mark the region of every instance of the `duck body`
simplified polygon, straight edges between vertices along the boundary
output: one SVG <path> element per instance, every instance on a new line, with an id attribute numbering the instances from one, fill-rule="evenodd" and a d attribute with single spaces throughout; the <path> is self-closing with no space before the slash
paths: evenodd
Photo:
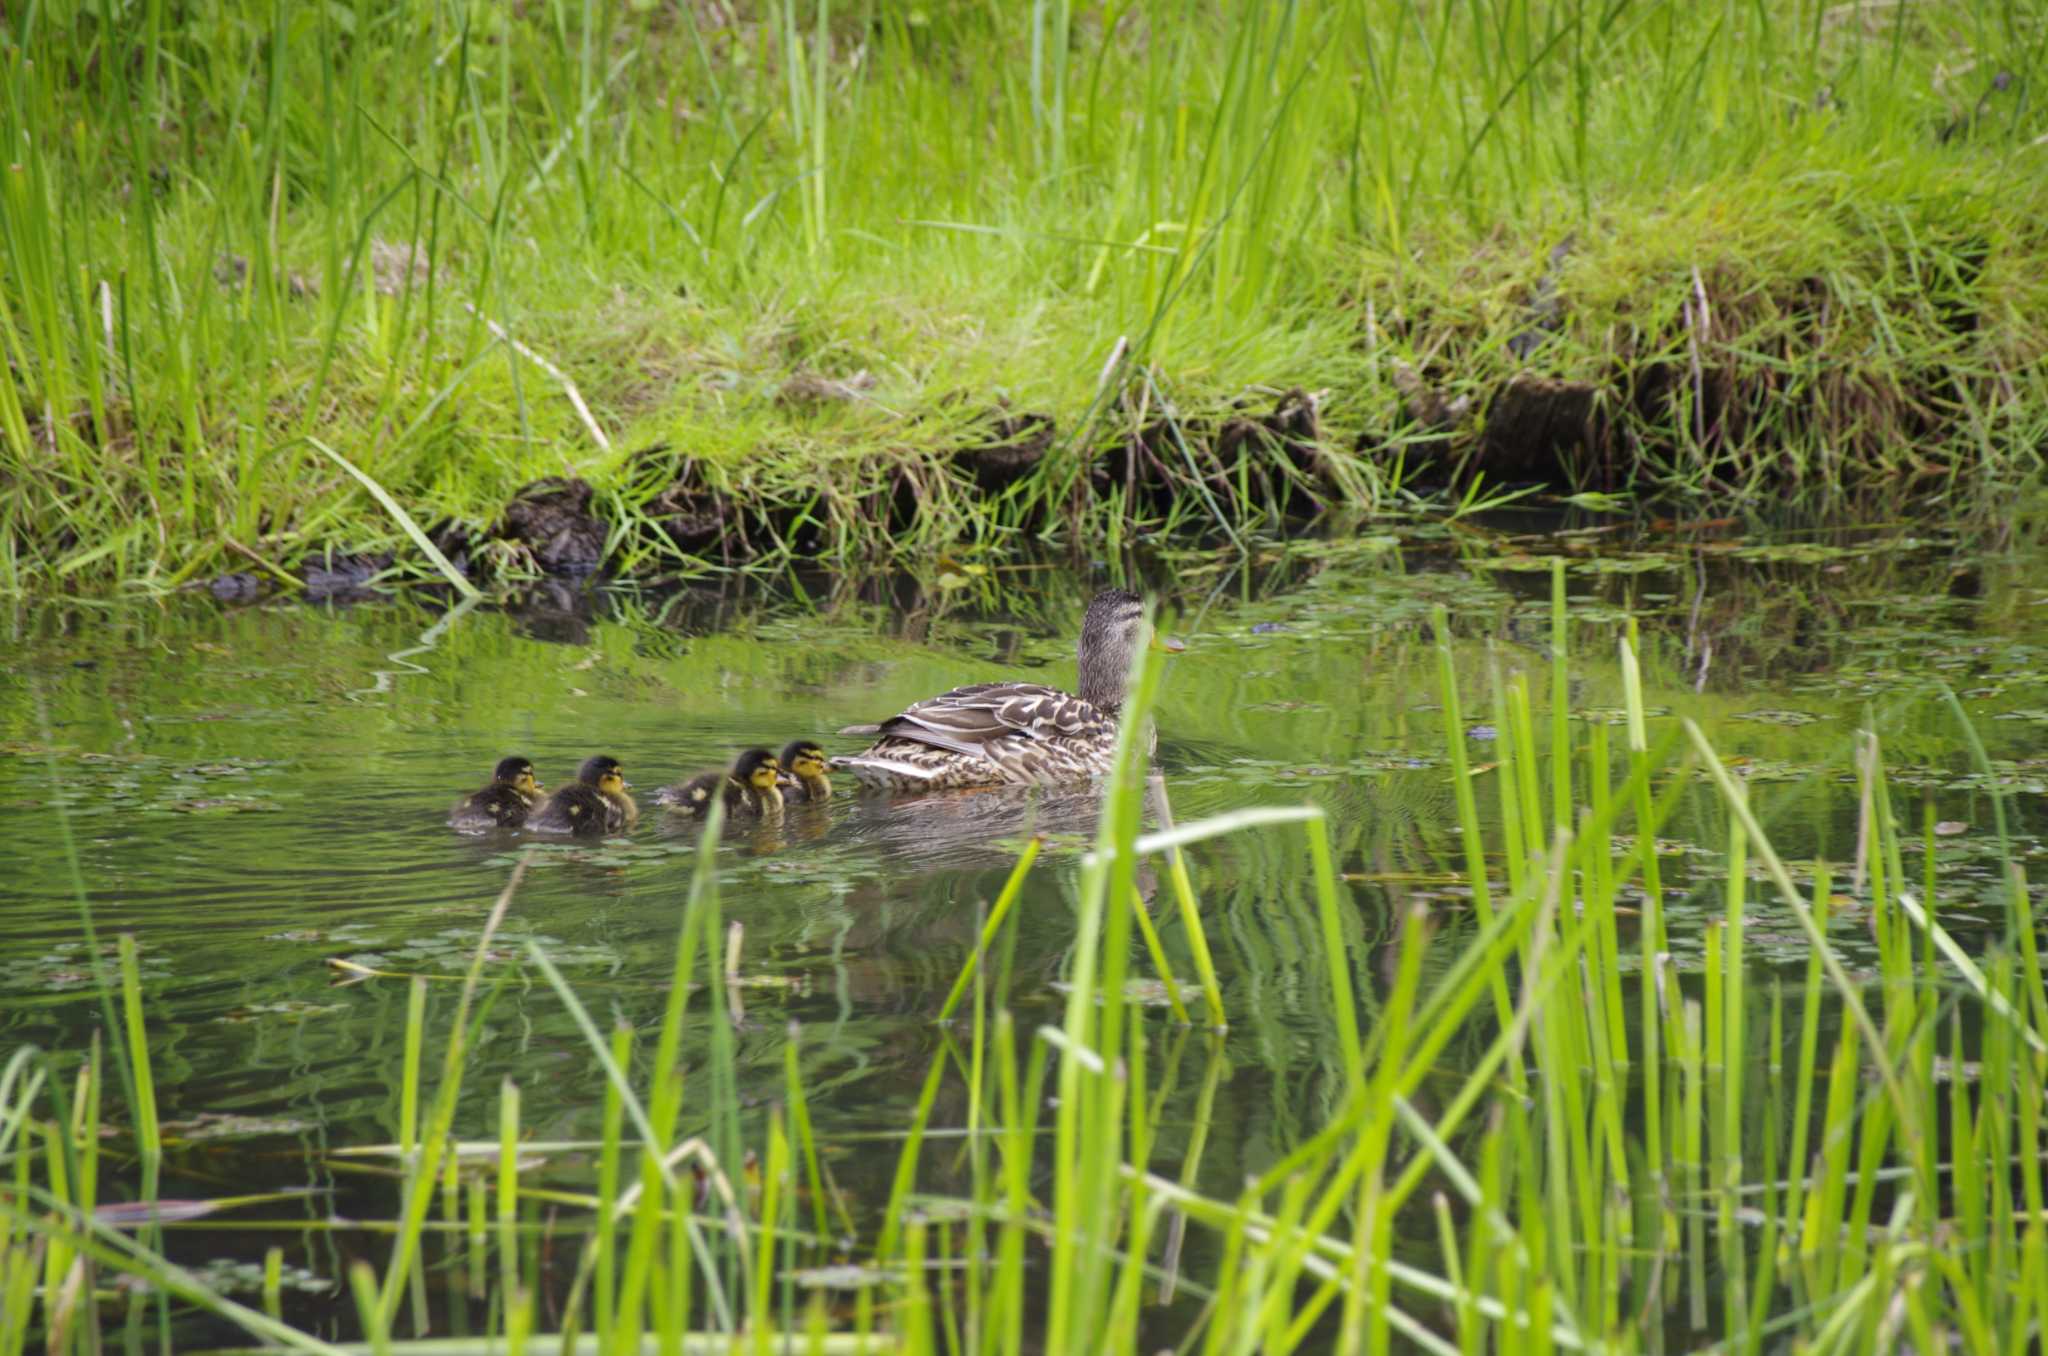
<path id="1" fill-rule="evenodd" d="M 922 701 L 877 726 L 851 727 L 845 733 L 878 734 L 879 738 L 862 754 L 832 760 L 865 787 L 890 791 L 923 791 L 999 785 L 1059 784 L 1087 780 L 1110 770 L 1117 737 L 1116 716 L 1075 695 L 1037 684 L 996 682 L 964 686 Z"/>
<path id="2" fill-rule="evenodd" d="M 655 803 L 694 818 L 705 817 L 714 798 L 722 801 L 728 818 L 771 818 L 781 814 L 784 802 L 778 779 L 782 769 L 777 759 L 765 749 L 751 749 L 741 754 L 729 772 L 709 772 L 655 792 Z"/>
<path id="3" fill-rule="evenodd" d="M 575 781 L 556 790 L 527 821 L 527 827 L 535 832 L 583 837 L 601 837 L 621 831 L 636 822 L 639 808 L 627 791 L 628 787 L 617 760 L 598 755 L 585 761 Z"/>
<path id="4" fill-rule="evenodd" d="M 489 783 L 457 802 L 450 814 L 449 825 L 459 831 L 477 833 L 521 827 L 544 798 L 543 789 L 536 779 L 531 762 L 523 757 L 508 757 L 499 762 Z"/>
<path id="5" fill-rule="evenodd" d="M 833 759 L 831 766 L 847 771 L 866 788 L 896 793 L 1004 785 L 1052 785 L 1090 780 L 1109 771 L 1115 755 L 1121 711 L 1134 657 L 1150 634 L 1143 601 L 1136 593 L 1114 588 L 1098 594 L 1086 608 L 1079 645 L 1079 695 L 1031 682 L 996 682 L 967 685 L 919 702 L 879 724 L 849 727 L 841 733 L 880 736 L 861 754 Z"/>

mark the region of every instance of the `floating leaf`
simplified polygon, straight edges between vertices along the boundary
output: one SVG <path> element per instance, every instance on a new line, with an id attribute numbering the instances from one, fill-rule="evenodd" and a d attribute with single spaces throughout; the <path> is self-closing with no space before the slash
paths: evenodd
<path id="1" fill-rule="evenodd" d="M 185 1120 L 164 1122 L 161 1128 L 167 1137 L 192 1141 L 199 1141 L 299 1134 L 311 1128 L 311 1123 L 293 1118 L 248 1116 L 229 1113 L 206 1112 Z"/>
<path id="2" fill-rule="evenodd" d="M 276 1015 L 298 1018 L 310 1017 L 344 1010 L 344 1004 L 317 1004 L 299 1000 L 281 1000 L 276 1002 L 247 1005 L 222 1014 L 213 1020 L 228 1023 L 243 1023 L 255 1021 L 265 1016 Z"/>
<path id="3" fill-rule="evenodd" d="M 176 812 L 190 814 L 221 813 L 270 813 L 279 811 L 281 807 L 272 801 L 250 797 L 233 796 L 229 797 L 195 798 L 170 802 L 165 808 Z"/>
<path id="4" fill-rule="evenodd" d="M 849 1264 L 839 1264 L 784 1271 L 782 1276 L 798 1286 L 809 1289 L 862 1289 L 876 1287 L 895 1279 L 895 1273 L 878 1267 Z"/>
<path id="5" fill-rule="evenodd" d="M 1146 977 L 1133 977 L 1125 981 L 1123 993 L 1126 1002 L 1148 1007 L 1164 1007 L 1172 1005 L 1164 981 Z M 1201 1001 L 1203 994 L 1201 986 L 1191 983 L 1183 983 L 1178 986 L 1178 995 L 1184 1005 Z M 1071 986 L 1064 981 L 1054 981 L 1051 986 L 1056 992 L 1071 993 Z"/>
<path id="6" fill-rule="evenodd" d="M 1623 726 L 1629 722 L 1629 711 L 1624 707 L 1590 707 L 1574 711 L 1574 715 L 1580 720 L 1612 726 Z M 1671 709 L 1667 706 L 1648 705 L 1643 708 L 1645 718 L 1659 718 L 1671 716 Z"/>
<path id="7" fill-rule="evenodd" d="M 217 1294 L 256 1293 L 262 1291 L 266 1282 L 262 1263 L 220 1258 L 187 1270 L 209 1290 Z M 328 1294 L 337 1287 L 334 1281 L 320 1277 L 303 1266 L 287 1265 L 280 1268 L 280 1288 L 304 1294 Z M 131 1274 L 122 1274 L 114 1283 L 123 1290 L 146 1294 L 155 1288 L 147 1279 Z"/>
<path id="8" fill-rule="evenodd" d="M 1811 712 L 1791 709 L 1763 708 L 1729 715 L 1730 720 L 1786 726 L 1801 726 L 1815 723 L 1821 720 L 1821 716 Z"/>

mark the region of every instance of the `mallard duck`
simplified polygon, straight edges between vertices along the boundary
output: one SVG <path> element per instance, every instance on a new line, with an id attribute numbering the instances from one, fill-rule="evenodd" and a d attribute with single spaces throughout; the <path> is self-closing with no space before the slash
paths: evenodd
<path id="1" fill-rule="evenodd" d="M 518 755 L 500 759 L 493 772 L 491 781 L 456 804 L 449 818 L 449 826 L 465 832 L 482 832 L 497 828 L 517 828 L 526 821 L 531 811 L 542 802 L 544 787 L 537 781 L 531 761 Z"/>
<path id="2" fill-rule="evenodd" d="M 603 837 L 631 826 L 637 818 L 639 808 L 627 792 L 630 785 L 624 778 L 622 766 L 615 758 L 601 755 L 588 758 L 580 767 L 575 781 L 560 788 L 528 819 L 527 827 L 535 832 L 591 837 Z"/>
<path id="3" fill-rule="evenodd" d="M 824 748 L 809 739 L 796 739 L 786 745 L 780 754 L 779 761 L 785 777 L 784 794 L 787 799 L 802 802 L 821 802 L 831 799 L 831 786 L 828 774 L 828 758 Z"/>
<path id="4" fill-rule="evenodd" d="M 881 736 L 861 754 L 832 759 L 869 789 L 915 791 L 1011 784 L 1051 784 L 1085 780 L 1109 771 L 1132 663 L 1149 630 L 1142 598 L 1129 590 L 1113 589 L 1096 594 L 1085 611 L 1078 647 L 1079 695 L 1032 683 L 1002 682 L 968 685 L 925 700 L 881 723 L 846 727 L 841 734 Z M 1182 648 L 1177 641 L 1161 638 L 1155 642 L 1172 651 Z"/>
<path id="5" fill-rule="evenodd" d="M 663 788 L 655 793 L 656 803 L 700 819 L 708 812 L 713 796 L 722 797 L 728 817 L 770 817 L 781 814 L 784 799 L 778 784 L 782 766 L 773 754 L 761 747 L 742 752 L 729 772 L 709 772 L 673 786 Z"/>

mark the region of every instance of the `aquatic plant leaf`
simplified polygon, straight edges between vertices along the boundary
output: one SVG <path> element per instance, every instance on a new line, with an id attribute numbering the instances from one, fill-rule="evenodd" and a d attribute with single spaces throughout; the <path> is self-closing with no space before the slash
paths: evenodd
<path id="1" fill-rule="evenodd" d="M 293 1118 L 255 1116 L 227 1113 L 207 1112 L 185 1120 L 164 1122 L 162 1128 L 166 1134 L 184 1140 L 197 1141 L 277 1135 L 296 1135 L 314 1127 L 309 1122 Z"/>
<path id="2" fill-rule="evenodd" d="M 1772 708 L 1762 708 L 1743 712 L 1732 713 L 1727 719 L 1738 721 L 1785 726 L 1801 726 L 1816 723 L 1824 718 L 1816 713 L 1794 709 Z"/>
<path id="3" fill-rule="evenodd" d="M 788 1270 L 780 1273 L 781 1277 L 800 1287 L 808 1289 L 864 1289 L 877 1287 L 895 1281 L 898 1273 L 888 1269 L 849 1263 Z"/>

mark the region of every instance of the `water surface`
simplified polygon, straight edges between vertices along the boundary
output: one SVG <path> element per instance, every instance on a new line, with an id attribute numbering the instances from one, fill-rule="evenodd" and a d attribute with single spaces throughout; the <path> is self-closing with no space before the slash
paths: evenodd
<path id="1" fill-rule="evenodd" d="M 0 852 L 0 1045 L 84 1050 L 98 1022 L 78 891 L 102 939 L 138 937 L 162 1112 L 185 1139 L 172 1166 L 187 1195 L 306 1183 L 335 1189 L 301 1207 L 307 1216 L 388 1211 L 375 1183 L 337 1171 L 326 1150 L 395 1138 L 406 982 L 352 978 L 331 961 L 405 974 L 456 976 L 524 844 L 517 835 L 465 838 L 444 827 L 446 809 L 505 753 L 529 754 L 552 784 L 593 751 L 618 755 L 639 789 L 726 762 L 735 750 L 876 719 L 952 684 L 1006 675 L 1069 685 L 1080 608 L 1113 574 L 1096 566 L 970 570 L 947 562 L 929 579 L 784 579 L 659 594 L 559 587 L 462 610 L 421 589 L 339 603 L 15 603 L 0 703 L 0 798 L 17 828 Z M 1877 730 L 1902 820 L 1938 873 L 1937 905 L 1966 945 L 1986 937 L 1997 847 L 1989 795 L 1942 694 L 1956 691 L 2013 798 L 2015 855 L 2039 859 L 2048 784 L 2048 592 L 2042 559 L 1894 528 L 1832 534 L 1497 521 L 1484 526 L 1377 525 L 1339 539 L 1149 559 L 1141 572 L 1191 649 L 1170 662 L 1159 724 L 1172 812 L 1184 822 L 1250 805 L 1316 803 L 1329 812 L 1349 903 L 1346 961 L 1368 996 L 1391 975 L 1390 920 L 1412 903 L 1430 908 L 1441 960 L 1470 933 L 1429 610 L 1450 610 L 1470 758 L 1490 764 L 1493 674 L 1526 674 L 1547 726 L 1550 557 L 1568 559 L 1575 742 L 1621 733 L 1616 638 L 1637 617 L 1656 727 L 1691 715 L 1751 781 L 1753 801 L 1787 859 L 1845 861 L 1854 845 L 1853 731 Z M 790 1021 L 801 1022 L 801 1064 L 833 1172 L 859 1208 L 878 1207 L 921 1082 L 946 1033 L 932 1021 L 1021 842 L 1042 831 L 1051 848 L 1026 887 L 1012 985 L 1023 1030 L 1056 1013 L 1090 808 L 1085 797 L 860 798 L 845 788 L 833 803 L 727 833 L 718 861 L 726 915 L 744 925 L 739 1099 L 751 1118 L 780 1096 Z M 1197 1186 L 1227 1196 L 1320 1122 L 1338 1084 L 1321 946 L 1300 833 L 1273 829 L 1202 844 L 1190 859 L 1231 1022 L 1221 1041 L 1154 1018 L 1155 1077 L 1165 1088 L 1158 1162 L 1175 1169 L 1201 1121 Z M 528 1132 L 546 1140 L 594 1136 L 602 1079 L 563 1004 L 519 959 L 525 939 L 540 940 L 600 1021 L 658 1021 L 698 835 L 655 811 L 623 839 L 542 849 L 518 894 L 493 973 L 512 974 L 470 1064 L 459 1134 L 492 1136 L 500 1077 L 521 1083 Z M 1671 944 L 1682 968 L 1698 966 L 1700 921 L 1716 912 L 1726 815 L 1701 783 L 1666 827 Z M 1751 904 L 1747 953 L 1760 975 L 1800 973 L 1805 943 L 1768 894 Z M 328 1242 L 284 1236 L 296 1263 L 332 1275 Z M 250 1245 L 199 1231 L 177 1243 L 195 1260 Z M 1159 928 L 1176 963 L 1190 973 L 1184 935 L 1166 907 Z M 588 1164 L 571 1155 L 547 1169 L 564 1183 L 587 1182 Z M 434 984 L 434 1013 L 445 1021 L 454 986 Z M 695 1081 L 691 1114 L 702 1124 L 709 1088 Z M 934 1123 L 965 1122 L 944 1093 Z M 1844 951 L 1869 954 L 1851 923 Z"/>

